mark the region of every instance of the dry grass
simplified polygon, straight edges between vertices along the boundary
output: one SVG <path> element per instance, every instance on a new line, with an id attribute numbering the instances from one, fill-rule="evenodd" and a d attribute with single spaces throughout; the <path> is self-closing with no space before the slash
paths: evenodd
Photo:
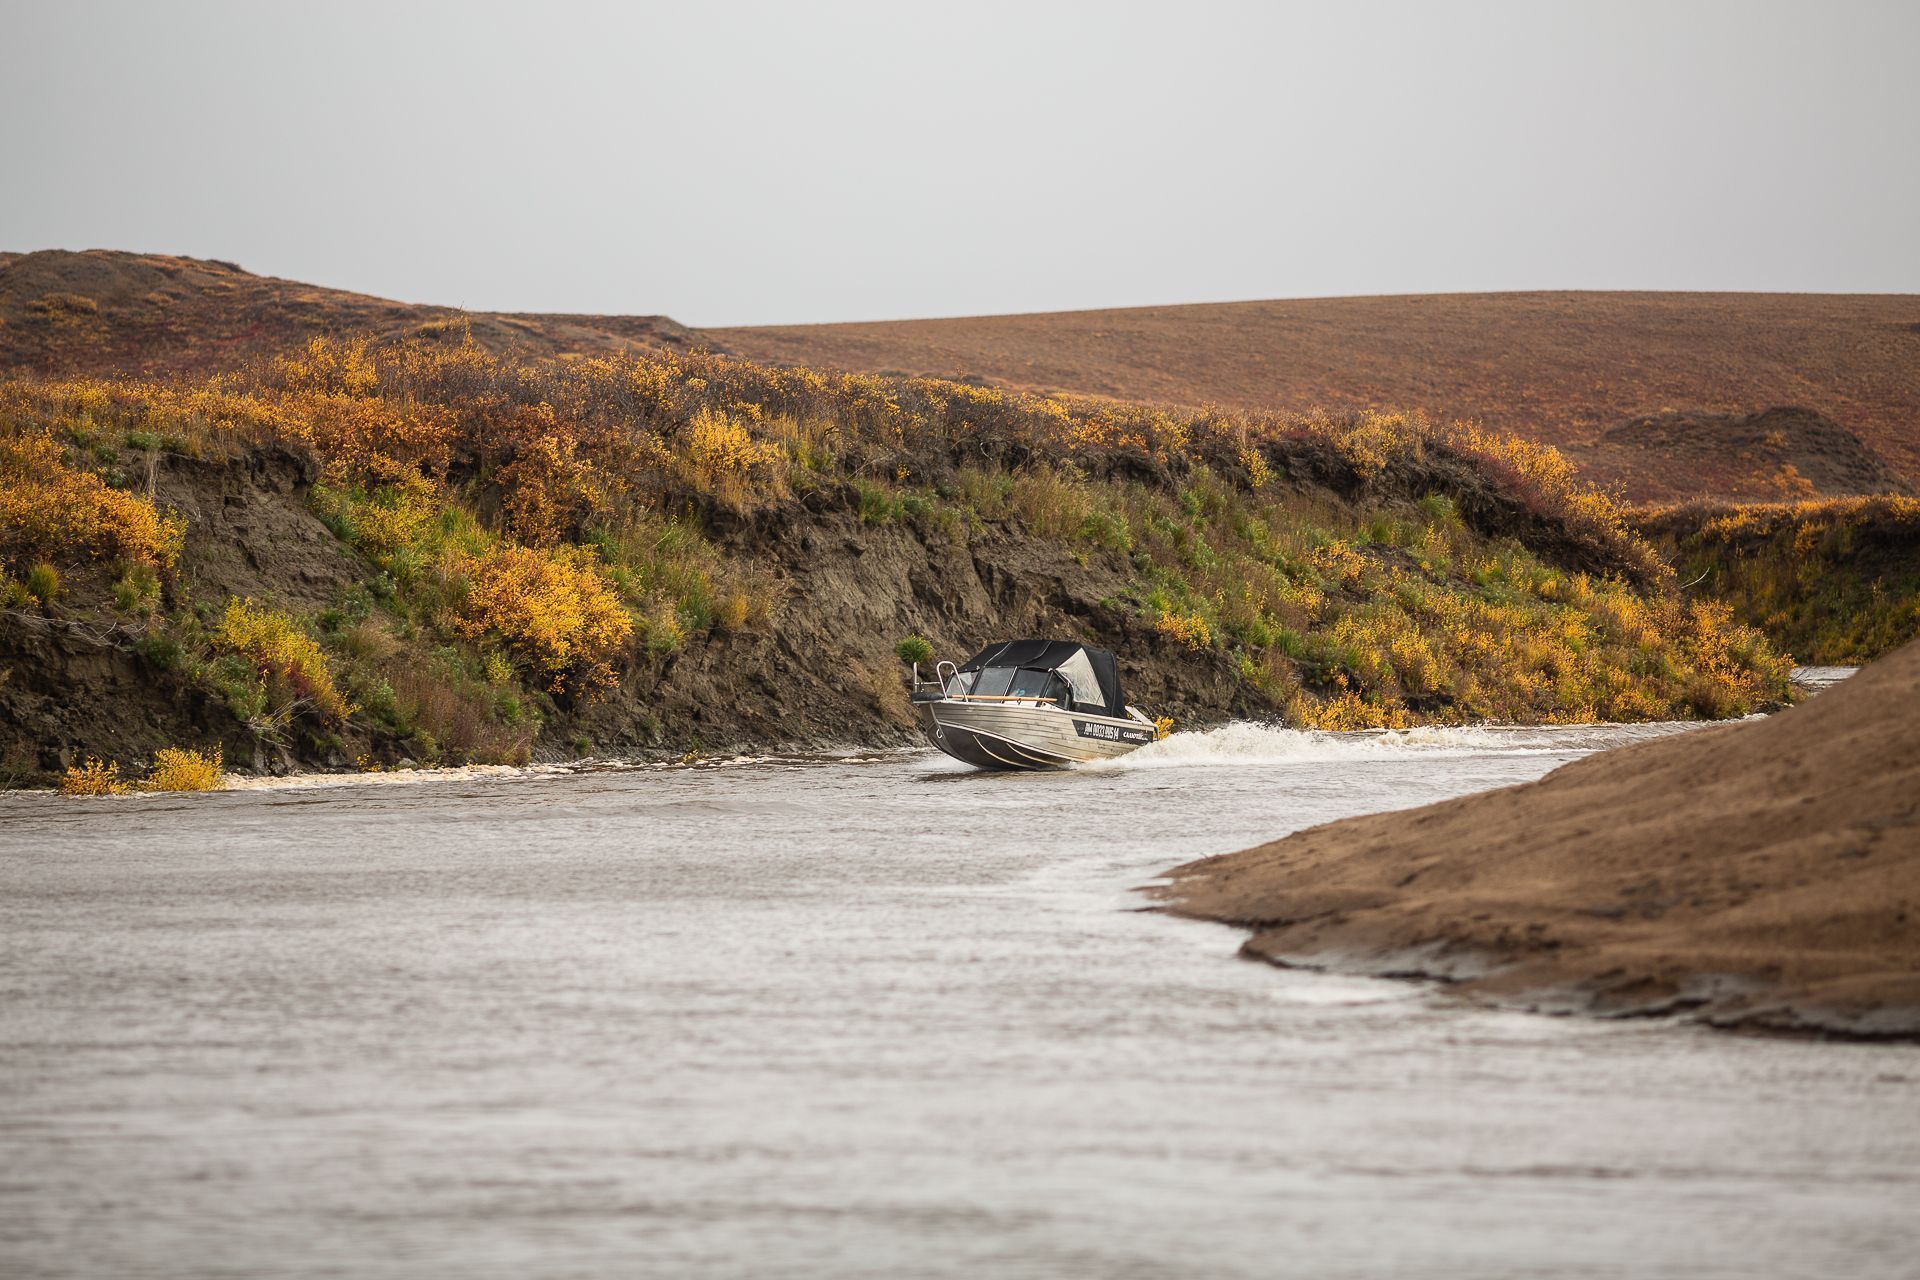
<path id="1" fill-rule="evenodd" d="M 410 741 L 426 763 L 525 764 L 531 756 L 534 723 L 502 724 L 495 699 L 486 688 L 459 673 L 415 662 L 404 664 L 392 672 L 392 690 L 412 732 Z"/>

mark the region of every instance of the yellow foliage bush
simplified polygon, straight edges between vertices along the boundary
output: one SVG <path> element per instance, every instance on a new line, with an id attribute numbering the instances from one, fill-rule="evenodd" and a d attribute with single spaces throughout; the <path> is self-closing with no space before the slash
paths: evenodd
<path id="1" fill-rule="evenodd" d="M 162 748 L 155 752 L 152 772 L 144 785 L 150 790 L 174 792 L 197 792 L 221 789 L 225 785 L 223 753 L 217 746 L 209 753 L 179 748 Z"/>
<path id="2" fill-rule="evenodd" d="M 1341 455 L 1362 475 L 1379 475 L 1397 458 L 1418 456 L 1431 431 L 1424 419 L 1413 415 L 1366 411 L 1349 420 L 1316 419 L 1314 424 L 1330 438 Z"/>
<path id="3" fill-rule="evenodd" d="M 1164 613 L 1155 622 L 1155 629 L 1194 651 L 1212 647 L 1214 637 L 1206 620 L 1198 614 Z"/>
<path id="4" fill-rule="evenodd" d="M 59 788 L 62 795 L 87 796 L 120 794 L 129 790 L 128 785 L 119 779 L 118 763 L 103 762 L 96 758 L 88 758 L 80 764 L 68 767 L 63 776 Z"/>
<path id="5" fill-rule="evenodd" d="M 393 552 L 417 541 L 431 528 L 441 513 L 443 498 L 437 485 L 416 471 L 376 488 L 370 495 L 324 486 L 315 489 L 314 504 L 346 531 L 348 538 L 381 562 Z"/>
<path id="6" fill-rule="evenodd" d="M 1264 457 L 1255 449 L 1247 448 L 1240 451 L 1239 460 L 1247 473 L 1249 486 L 1257 490 L 1263 488 L 1272 481 L 1272 470 Z"/>
<path id="7" fill-rule="evenodd" d="M 749 427 L 719 409 L 701 408 L 686 426 L 680 440 L 683 470 L 690 482 L 703 491 L 739 495 L 749 479 L 772 480 L 785 455 L 778 443 L 756 438 Z"/>
<path id="8" fill-rule="evenodd" d="M 149 499 L 111 488 L 95 474 L 68 466 L 63 448 L 43 431 L 19 435 L 0 435 L 0 562 L 17 563 L 36 557 L 119 559 L 163 571 L 172 569 L 181 548 L 185 524 L 176 516 L 161 513 Z"/>
<path id="9" fill-rule="evenodd" d="M 344 720 L 352 710 L 336 685 L 325 652 L 290 617 L 247 599 L 231 599 L 211 638 L 216 651 L 235 654 L 251 665 L 258 679 L 289 703 L 307 702 L 329 720 Z"/>
<path id="10" fill-rule="evenodd" d="M 1396 727 L 1395 719 L 1385 708 L 1366 702 L 1351 690 L 1346 690 L 1320 702 L 1304 695 L 1297 697 L 1289 709 L 1289 717 L 1296 725 L 1331 732 L 1339 732 Z"/>
<path id="11" fill-rule="evenodd" d="M 577 437 L 558 430 L 545 430 L 523 445 L 514 461 L 501 469 L 495 479 L 504 494 L 503 508 L 513 535 L 531 545 L 547 545 L 565 536 L 607 502 L 611 486 L 590 460 L 579 452 Z M 547 422 L 551 424 L 551 409 L 543 404 L 537 408 L 546 411 Z"/>
<path id="12" fill-rule="evenodd" d="M 609 660 L 632 636 L 632 621 L 590 549 L 569 547 L 539 548 L 507 547 L 463 559 L 460 568 L 468 587 L 452 618 L 453 626 L 469 639 L 498 644 L 525 667 L 546 677 L 550 691 L 584 693 L 616 682 Z"/>
<path id="13" fill-rule="evenodd" d="M 302 354 L 280 358 L 276 363 L 277 372 L 288 386 L 298 389 L 360 396 L 373 391 L 379 382 L 377 367 L 369 354 L 367 339 L 339 339 L 325 336 L 313 338 Z"/>

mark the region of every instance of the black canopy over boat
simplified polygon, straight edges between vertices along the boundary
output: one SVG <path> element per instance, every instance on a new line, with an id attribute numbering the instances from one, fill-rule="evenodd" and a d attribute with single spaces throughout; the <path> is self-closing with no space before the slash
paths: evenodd
<path id="1" fill-rule="evenodd" d="M 957 669 L 967 686 L 960 691 L 976 695 L 1014 694 L 1039 696 L 1050 702 L 1064 694 L 1069 700 L 1065 708 L 1121 718 L 1126 716 L 1116 658 L 1113 652 L 1070 641 L 1023 639 L 996 643 L 982 649 Z"/>

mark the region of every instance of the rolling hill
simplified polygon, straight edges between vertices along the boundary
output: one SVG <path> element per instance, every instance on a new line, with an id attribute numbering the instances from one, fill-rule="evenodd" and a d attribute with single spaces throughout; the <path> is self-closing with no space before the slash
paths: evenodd
<path id="1" fill-rule="evenodd" d="M 285 350 L 324 334 L 361 333 L 392 339 L 466 323 L 479 344 L 494 352 L 514 351 L 531 356 L 689 347 L 697 340 L 690 330 L 659 316 L 606 317 L 465 312 L 454 308 L 409 304 L 249 273 L 230 263 L 173 256 L 98 250 L 80 252 L 0 253 L 0 367 L 56 374 L 149 374 L 218 372 L 237 367 L 264 353 Z"/>
<path id="2" fill-rule="evenodd" d="M 713 343 L 751 359 L 854 371 L 926 374 L 1006 386 L 1143 400 L 1289 410 L 1418 407 L 1438 418 L 1465 418 L 1564 448 L 1595 480 L 1619 486 L 1632 499 L 1802 497 L 1796 473 L 1827 495 L 1876 491 L 1875 453 L 1908 483 L 1920 478 L 1920 296 L 1555 292 L 1309 299 L 914 321 L 702 330 Z M 1830 449 L 1856 456 L 1865 450 L 1866 490 L 1825 464 Z M 1639 418 L 1672 419 L 1684 414 L 1687 431 L 1619 431 Z M 1776 406 L 1813 411 L 1752 431 L 1748 417 Z"/>
<path id="3" fill-rule="evenodd" d="M 602 316 L 476 312 L 393 301 L 248 273 L 228 262 L 95 250 L 0 253 L 0 367 L 56 374 L 201 374 L 233 368 L 322 334 L 366 333 L 389 340 L 463 324 L 488 352 L 526 357 L 706 348 L 764 363 L 863 373 L 929 375 L 980 385 L 1182 405 L 1283 410 L 1419 409 L 1438 421 L 1463 419 L 1558 446 L 1593 480 L 1638 503 L 1775 501 L 1909 491 L 1920 478 L 1920 296 L 1566 292 L 1311 299 L 970 318 L 783 327 L 693 329 L 662 316 Z"/>

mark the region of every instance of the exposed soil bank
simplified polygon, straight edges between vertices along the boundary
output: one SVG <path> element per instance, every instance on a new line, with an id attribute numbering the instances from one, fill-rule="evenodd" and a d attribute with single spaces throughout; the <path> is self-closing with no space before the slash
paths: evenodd
<path id="1" fill-rule="evenodd" d="M 1920 645 L 1908 645 L 1836 688 L 1784 713 L 1599 754 L 1561 768 L 1537 782 L 1412 810 L 1335 822 L 1262 846 L 1177 867 L 1156 894 L 1177 914 L 1251 928 L 1244 954 L 1284 965 L 1444 980 L 1470 996 L 1534 1011 L 1620 1017 L 1684 1014 L 1715 1027 L 1920 1040 Z"/>
<path id="2" fill-rule="evenodd" d="M 702 635 L 677 652 L 626 654 L 619 688 L 586 705 L 550 708 L 532 741 L 532 759 L 552 761 L 587 753 L 642 758 L 833 745 L 894 746 L 921 742 L 894 643 L 910 631 L 928 637 L 941 658 L 960 659 L 990 640 L 1013 634 L 1075 635 L 1112 646 L 1123 654 L 1126 696 L 1188 726 L 1279 714 L 1279 706 L 1236 678 L 1230 654 L 1190 650 L 1117 601 L 1131 581 L 1127 559 L 1115 551 L 1087 554 L 1003 522 L 990 522 L 961 544 L 919 519 L 869 526 L 857 513 L 858 493 L 848 485 L 741 517 L 717 510 L 706 521 L 729 554 L 768 569 L 783 591 L 780 621 L 766 632 Z M 0 785 L 46 784 L 89 755 L 119 761 L 134 773 L 162 746 L 220 747 L 230 768 L 269 773 L 345 769 L 357 756 L 387 764 L 412 756 L 411 745 L 363 716 L 323 735 L 301 721 L 264 738 L 211 693 L 154 661 L 143 644 L 152 623 L 113 612 L 105 573 L 75 567 L 58 604 L 45 612 L 0 608 Z M 138 464 L 157 501 L 187 518 L 187 542 L 178 577 L 166 585 L 167 607 L 248 595 L 303 612 L 324 608 L 377 569 L 334 535 L 310 508 L 313 464 L 283 449 L 264 447 L 219 460 L 156 453 Z M 1511 514 L 1463 488 L 1462 504 L 1490 521 Z M 1557 530 L 1527 527 L 1519 533 L 1549 541 Z M 392 661 L 419 661 L 418 646 Z"/>

